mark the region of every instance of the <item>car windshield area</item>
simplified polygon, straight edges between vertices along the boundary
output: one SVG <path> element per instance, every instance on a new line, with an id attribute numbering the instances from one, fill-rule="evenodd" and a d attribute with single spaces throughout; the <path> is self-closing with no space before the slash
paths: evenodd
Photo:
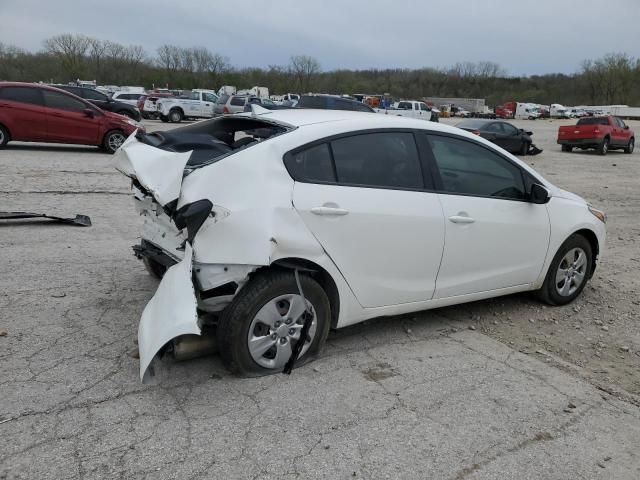
<path id="1" fill-rule="evenodd" d="M 578 120 L 577 125 L 609 125 L 609 121 L 607 117 L 588 117 L 586 118 L 582 118 Z"/>
<path id="2" fill-rule="evenodd" d="M 186 168 L 191 170 L 211 164 L 241 149 L 245 149 L 274 137 L 290 131 L 292 127 L 266 120 L 262 120 L 249 117 L 221 117 L 197 123 L 168 131 L 159 131 L 148 134 L 142 133 L 137 133 L 137 139 L 146 144 L 165 150 L 177 152 L 185 152 L 192 151 Z"/>

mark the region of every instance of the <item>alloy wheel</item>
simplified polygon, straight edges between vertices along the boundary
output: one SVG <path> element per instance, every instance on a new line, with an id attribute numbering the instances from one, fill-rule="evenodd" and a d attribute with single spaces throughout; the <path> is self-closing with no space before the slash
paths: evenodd
<path id="1" fill-rule="evenodd" d="M 587 270 L 587 256 L 585 252 L 582 248 L 573 248 L 567 252 L 560 262 L 556 275 L 555 283 L 558 294 L 562 296 L 571 296 L 584 282 Z"/>
<path id="2" fill-rule="evenodd" d="M 306 306 L 302 297 L 297 294 L 286 294 L 274 298 L 265 304 L 258 312 L 250 324 L 247 339 L 248 350 L 253 360 L 259 365 L 264 368 L 277 370 L 282 369 L 292 354 L 293 344 L 299 341 L 304 321 L 304 314 L 309 306 L 313 316 L 312 323 L 300 354 L 301 358 L 310 347 L 316 334 L 317 321 L 313 305 L 306 299 Z"/>
<path id="3" fill-rule="evenodd" d="M 115 134 L 110 135 L 108 141 L 109 148 L 114 152 L 124 143 L 125 139 L 124 135 L 120 133 L 113 133 Z"/>

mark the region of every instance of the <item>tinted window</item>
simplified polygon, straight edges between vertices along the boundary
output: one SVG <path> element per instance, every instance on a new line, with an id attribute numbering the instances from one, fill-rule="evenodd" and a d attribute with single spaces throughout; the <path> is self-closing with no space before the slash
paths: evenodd
<path id="1" fill-rule="evenodd" d="M 519 130 L 515 127 L 510 124 L 506 123 L 501 123 L 504 129 L 504 132 L 508 135 L 513 136 L 519 133 Z"/>
<path id="2" fill-rule="evenodd" d="M 353 102 L 353 108 L 355 111 L 368 112 L 370 113 L 372 110 L 369 106 L 361 103 L 355 102 Z"/>
<path id="3" fill-rule="evenodd" d="M 326 100 L 324 97 L 306 96 L 302 96 L 297 106 L 301 108 L 323 109 L 327 108 L 326 104 Z"/>
<path id="4" fill-rule="evenodd" d="M 331 155 L 328 144 L 324 143 L 310 148 L 294 154 L 288 154 L 285 160 L 285 164 L 290 174 L 294 180 L 313 183 L 316 182 L 335 182 L 335 178 L 332 164 Z"/>
<path id="5" fill-rule="evenodd" d="M 39 89 L 35 88 L 21 87 L 4 87 L 0 89 L 0 99 L 41 106 L 43 103 L 42 97 Z"/>
<path id="6" fill-rule="evenodd" d="M 416 146 L 413 134 L 402 132 L 391 132 L 356 135 L 331 141 L 338 183 L 386 187 L 409 188 L 423 188 L 422 175 Z"/>
<path id="7" fill-rule="evenodd" d="M 420 110 L 423 111 L 427 111 L 429 110 L 426 104 L 422 103 L 420 105 Z"/>
<path id="8" fill-rule="evenodd" d="M 46 107 L 70 111 L 81 112 L 87 108 L 88 108 L 84 103 L 68 95 L 57 92 L 45 90 L 43 92 Z"/>
<path id="9" fill-rule="evenodd" d="M 230 103 L 230 105 L 239 106 L 244 106 L 245 104 L 245 98 L 243 97 L 232 97 Z"/>
<path id="10" fill-rule="evenodd" d="M 588 117 L 586 118 L 582 118 L 578 120 L 577 125 L 609 125 L 609 121 L 607 117 Z"/>
<path id="11" fill-rule="evenodd" d="M 443 191 L 460 194 L 519 199 L 525 199 L 525 192 L 522 175 L 520 169 L 505 159 L 487 149 L 473 142 L 447 137 L 429 136 L 429 140 L 441 178 Z"/>
<path id="12" fill-rule="evenodd" d="M 488 132 L 497 133 L 504 133 L 503 125 L 500 123 L 492 123 L 488 125 L 487 125 L 484 130 Z"/>
<path id="13" fill-rule="evenodd" d="M 107 102 L 108 98 L 106 95 L 105 95 L 101 93 L 94 90 L 88 89 L 83 89 L 82 94 L 83 98 L 90 100 L 103 101 Z"/>
<path id="14" fill-rule="evenodd" d="M 408 110 L 412 110 L 412 104 L 409 102 L 399 102 L 397 108 L 400 109 Z"/>
<path id="15" fill-rule="evenodd" d="M 355 109 L 353 107 L 354 103 L 350 101 L 342 99 L 337 99 L 334 104 L 334 108 L 338 110 L 351 110 Z"/>

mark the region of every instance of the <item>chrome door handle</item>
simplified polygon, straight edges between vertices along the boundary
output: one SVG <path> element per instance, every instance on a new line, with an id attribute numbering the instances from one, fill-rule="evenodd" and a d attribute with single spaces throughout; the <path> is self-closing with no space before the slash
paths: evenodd
<path id="1" fill-rule="evenodd" d="M 318 215 L 331 216 L 343 216 L 349 214 L 348 210 L 343 209 L 335 207 L 330 207 L 323 206 L 319 207 L 315 207 L 311 208 L 311 213 Z"/>
<path id="2" fill-rule="evenodd" d="M 475 219 L 471 218 L 471 217 L 459 215 L 457 215 L 449 217 L 449 219 L 452 223 L 463 224 L 467 224 L 474 223 Z"/>

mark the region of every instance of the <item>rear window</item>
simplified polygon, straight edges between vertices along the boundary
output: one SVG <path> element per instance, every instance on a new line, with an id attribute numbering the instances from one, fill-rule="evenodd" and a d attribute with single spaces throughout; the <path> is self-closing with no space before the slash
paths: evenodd
<path id="1" fill-rule="evenodd" d="M 299 101 L 297 106 L 301 108 L 322 109 L 327 109 L 327 102 L 326 98 L 322 97 L 312 96 L 302 96 Z"/>
<path id="2" fill-rule="evenodd" d="M 43 106 L 43 101 L 41 93 L 39 89 L 26 87 L 4 87 L 0 89 L 0 99 L 22 103 Z"/>
<path id="3" fill-rule="evenodd" d="M 245 104 L 245 97 L 232 97 L 231 102 L 230 100 L 230 105 L 237 106 L 244 106 Z"/>
<path id="4" fill-rule="evenodd" d="M 609 121 L 607 117 L 585 117 L 587 118 L 582 118 L 578 120 L 577 125 L 609 125 Z"/>

